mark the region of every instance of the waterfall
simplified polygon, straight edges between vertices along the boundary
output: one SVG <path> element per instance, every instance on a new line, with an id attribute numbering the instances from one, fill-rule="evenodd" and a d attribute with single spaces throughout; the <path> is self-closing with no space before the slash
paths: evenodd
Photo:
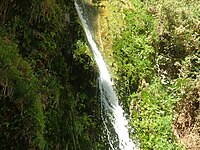
<path id="1" fill-rule="evenodd" d="M 139 149 L 137 144 L 136 144 L 129 138 L 129 134 L 127 126 L 128 126 L 128 122 L 124 116 L 124 112 L 122 108 L 118 103 L 118 99 L 115 92 L 113 88 L 113 83 L 105 62 L 103 58 L 93 37 L 93 33 L 89 26 L 87 21 L 87 17 L 81 4 L 75 1 L 75 6 L 79 17 L 86 35 L 88 43 L 91 49 L 94 56 L 94 58 L 98 67 L 100 75 L 99 80 L 99 85 L 101 97 L 101 102 L 102 116 L 103 124 L 104 124 L 107 136 L 110 147 L 109 149 L 114 150 L 137 150 Z"/>

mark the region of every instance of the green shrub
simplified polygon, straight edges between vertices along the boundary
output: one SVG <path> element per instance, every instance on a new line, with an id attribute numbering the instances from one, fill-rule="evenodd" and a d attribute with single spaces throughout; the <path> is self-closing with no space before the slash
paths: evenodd
<path id="1" fill-rule="evenodd" d="M 161 150 L 170 149 L 168 150 L 182 149 L 176 142 L 176 140 L 172 132 L 172 125 L 174 105 L 175 105 L 177 101 L 177 97 L 174 96 L 174 93 L 169 94 L 167 87 L 161 84 L 161 83 L 160 79 L 156 79 L 152 84 L 143 88 L 141 92 L 136 93 L 130 96 L 131 101 L 132 99 L 132 104 L 134 109 L 131 111 L 133 112 L 132 116 L 133 120 L 131 124 L 135 131 L 134 135 L 136 135 L 136 137 L 140 139 L 141 148 L 144 149 L 150 149 Z"/>
<path id="2" fill-rule="evenodd" d="M 121 38 L 116 39 L 113 47 L 113 51 L 116 62 L 118 67 L 118 71 L 116 73 L 119 78 L 117 81 L 117 85 L 118 92 L 121 98 L 125 105 L 126 109 L 130 103 L 124 98 L 131 94 L 132 92 L 137 91 L 140 81 L 143 79 L 147 80 L 147 82 L 151 82 L 151 78 L 152 78 L 155 72 L 153 63 L 154 53 L 155 53 L 151 43 L 152 41 L 148 39 L 148 36 L 152 36 L 154 33 L 154 25 L 153 18 L 147 13 L 143 7 L 141 2 L 137 1 L 133 1 L 133 11 L 127 10 L 124 11 L 125 17 L 125 28 L 121 35 Z M 118 87 L 123 87 L 121 88 L 118 89 Z"/>

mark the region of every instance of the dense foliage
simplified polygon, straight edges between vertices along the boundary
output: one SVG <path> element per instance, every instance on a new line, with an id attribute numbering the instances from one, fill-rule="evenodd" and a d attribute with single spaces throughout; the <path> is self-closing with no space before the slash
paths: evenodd
<path id="1" fill-rule="evenodd" d="M 13 1 L 4 0 L 0 2 L 0 100 L 0 149 L 68 149 L 72 150 L 93 148 L 97 147 L 99 119 L 98 90 L 96 86 L 97 72 L 94 63 L 89 55 L 85 42 L 81 27 L 79 23 L 74 6 L 74 2 L 69 0 L 65 1 L 46 0 L 40 1 L 37 0 Z"/>
<path id="2" fill-rule="evenodd" d="M 122 101 L 131 117 L 130 125 L 134 128 L 132 135 L 134 139 L 140 139 L 141 149 L 155 149 L 159 150 L 172 149 L 183 149 L 177 144 L 177 140 L 174 135 L 175 134 L 180 138 L 179 141 L 187 148 L 196 148 L 200 142 L 198 132 L 199 121 L 198 117 L 199 107 L 199 94 L 195 94 L 199 89 L 200 52 L 199 37 L 200 33 L 199 26 L 200 17 L 199 6 L 199 1 L 193 1 L 146 1 L 142 2 L 138 0 L 131 0 L 133 8 L 125 9 L 123 12 L 125 16 L 125 28 L 122 32 L 121 37 L 117 37 L 114 43 L 113 50 L 114 56 L 118 67 L 117 76 L 119 76 L 117 83 L 118 92 Z M 192 141 L 181 142 L 181 138 L 189 134 L 191 130 L 196 134 L 196 139 L 193 140 L 193 145 L 188 143 Z M 185 113 L 184 119 L 180 121 L 181 113 Z M 179 107 L 174 111 L 176 104 Z M 191 123 L 187 124 L 188 120 Z"/>

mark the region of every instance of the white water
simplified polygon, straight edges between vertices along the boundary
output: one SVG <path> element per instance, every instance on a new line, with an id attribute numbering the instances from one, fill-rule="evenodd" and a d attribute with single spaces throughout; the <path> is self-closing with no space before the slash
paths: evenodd
<path id="1" fill-rule="evenodd" d="M 111 80 L 111 77 L 108 70 L 103 58 L 93 38 L 92 33 L 88 25 L 82 9 L 77 2 L 75 2 L 75 6 L 79 17 L 80 19 L 87 38 L 90 47 L 92 51 L 100 73 L 99 86 L 101 94 L 101 99 L 103 115 L 102 116 L 103 122 L 105 126 L 107 136 L 110 147 L 109 149 L 116 150 L 120 149 L 121 150 L 139 150 L 138 145 L 133 143 L 133 141 L 129 138 L 129 134 L 127 126 L 128 126 L 128 122 L 124 116 L 124 112 L 122 108 L 118 103 L 118 100 L 113 88 L 113 84 Z M 112 131 L 110 131 L 110 124 L 114 129 L 117 136 L 114 136 Z M 117 140 L 118 145 L 116 146 L 115 144 Z"/>

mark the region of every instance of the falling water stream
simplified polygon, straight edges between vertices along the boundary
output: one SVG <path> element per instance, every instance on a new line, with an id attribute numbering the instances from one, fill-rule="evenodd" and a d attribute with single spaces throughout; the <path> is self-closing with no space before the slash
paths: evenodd
<path id="1" fill-rule="evenodd" d="M 76 9 L 84 30 L 89 45 L 91 49 L 93 54 L 100 73 L 99 81 L 99 85 L 101 96 L 101 101 L 102 117 L 103 123 L 105 127 L 106 135 L 109 145 L 109 149 L 114 150 L 137 150 L 139 149 L 137 144 L 136 144 L 129 138 L 129 134 L 127 126 L 128 126 L 128 122 L 124 116 L 124 112 L 122 108 L 118 103 L 118 99 L 115 92 L 113 88 L 113 83 L 105 62 L 103 58 L 93 37 L 93 33 L 88 24 L 87 19 L 88 19 L 86 14 L 84 11 L 83 6 L 84 5 L 79 2 L 75 1 L 75 5 Z"/>

